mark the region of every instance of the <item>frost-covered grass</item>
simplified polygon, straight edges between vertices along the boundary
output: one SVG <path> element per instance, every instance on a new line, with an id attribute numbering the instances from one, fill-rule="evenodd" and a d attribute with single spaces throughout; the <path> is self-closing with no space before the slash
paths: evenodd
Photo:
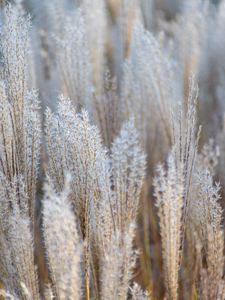
<path id="1" fill-rule="evenodd" d="M 224 228 L 225 162 L 225 59 L 225 1 L 177 0 L 57 0 L 51 1 L 17 0 L 8 2 L 0 1 L 0 182 L 0 284 L 2 296 L 7 299 L 136 300 L 159 299 L 174 300 L 178 299 L 225 300 Z"/>

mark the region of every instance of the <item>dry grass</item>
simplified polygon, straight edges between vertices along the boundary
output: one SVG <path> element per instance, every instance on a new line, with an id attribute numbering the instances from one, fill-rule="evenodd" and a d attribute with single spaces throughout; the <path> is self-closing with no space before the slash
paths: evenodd
<path id="1" fill-rule="evenodd" d="M 225 1 L 177 0 L 57 0 L 53 1 L 17 0 L 10 4 L 0 0 L 0 58 L 0 294 L 1 299 L 118 300 L 177 299 L 225 300 L 224 214 L 225 201 L 225 131 L 224 127 L 225 105 L 225 70 L 224 55 Z"/>

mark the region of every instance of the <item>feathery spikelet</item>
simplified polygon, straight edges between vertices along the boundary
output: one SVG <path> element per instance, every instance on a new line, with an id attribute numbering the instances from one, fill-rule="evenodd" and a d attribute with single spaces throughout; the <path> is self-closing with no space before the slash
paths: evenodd
<path id="1" fill-rule="evenodd" d="M 179 96 L 179 90 L 175 88 L 174 72 L 171 64 L 161 48 L 157 39 L 153 37 L 153 35 L 146 31 L 141 24 L 137 22 L 136 26 L 134 27 L 132 44 L 130 56 L 126 62 L 124 68 L 123 97 L 124 113 L 135 117 L 136 127 L 140 130 L 143 145 L 148 146 L 149 132 L 154 136 L 154 132 L 157 128 L 161 130 L 160 133 L 163 134 L 164 142 L 171 143 L 172 136 L 171 111 Z"/>
<path id="2" fill-rule="evenodd" d="M 96 126 L 91 125 L 86 111 L 82 111 L 80 114 L 76 112 L 71 102 L 67 99 L 61 97 L 59 101 L 58 111 L 55 115 L 48 109 L 46 113 L 46 138 L 49 158 L 48 173 L 57 191 L 61 191 L 64 184 L 65 176 L 65 172 L 69 172 L 72 177 L 71 191 L 70 195 L 78 224 L 78 230 L 81 236 L 85 241 L 85 245 L 84 250 L 85 254 L 86 274 L 86 281 L 89 282 L 90 262 L 90 254 L 91 240 L 99 239 L 100 219 L 98 211 L 100 206 L 104 206 L 105 202 L 100 203 L 100 199 L 108 199 L 110 194 L 110 186 L 108 168 L 109 170 L 108 160 L 105 149 L 103 148 L 101 138 L 98 130 Z M 106 220 L 109 213 L 109 203 L 108 205 L 108 213 L 105 209 L 105 215 L 104 220 Z M 104 226 L 113 220 L 108 221 L 104 221 Z M 86 290 L 90 289 L 87 286 Z"/>
<path id="3" fill-rule="evenodd" d="M 101 299 L 111 300 L 116 299 L 121 300 L 127 298 L 127 295 L 130 281 L 132 278 L 132 271 L 135 265 L 137 254 L 133 249 L 134 227 L 131 223 L 126 232 L 121 232 L 117 231 L 113 233 L 110 240 L 106 245 L 104 256 L 102 260 L 101 277 Z"/>
<path id="4" fill-rule="evenodd" d="M 25 285 L 31 296 L 36 299 L 40 299 L 36 267 L 34 264 L 33 239 L 30 227 L 31 227 L 29 215 L 28 204 L 29 201 L 25 191 L 25 187 L 22 178 L 9 181 L 1 175 L 0 180 L 0 229 L 0 241 L 1 253 L 0 257 L 1 269 L 0 277 L 3 281 L 6 289 L 10 291 L 13 295 L 17 295 L 20 299 L 28 299 L 24 292 L 23 288 L 21 286 L 21 282 Z"/>
<path id="5" fill-rule="evenodd" d="M 185 103 L 179 107 L 179 105 L 175 108 L 173 112 L 178 116 L 177 119 L 173 119 L 173 140 L 175 160 L 176 167 L 180 170 L 182 176 L 184 181 L 183 183 L 184 189 L 183 199 L 182 228 L 182 249 L 183 245 L 185 236 L 186 225 L 189 212 L 190 202 L 190 188 L 192 184 L 194 167 L 196 162 L 197 150 L 200 134 L 201 126 L 197 132 L 196 122 L 197 108 L 198 88 L 195 83 L 194 78 L 191 78 L 189 85 L 189 94 L 187 102 L 187 107 Z"/>
<path id="6" fill-rule="evenodd" d="M 197 197 L 191 201 L 191 219 L 198 233 L 205 255 L 207 266 L 207 268 L 201 265 L 200 274 L 201 281 L 200 282 L 200 292 L 202 295 L 202 299 L 224 299 L 219 296 L 221 287 L 224 286 L 223 275 L 225 258 L 223 253 L 224 249 L 224 232 L 221 227 L 223 211 L 219 202 L 220 198 L 220 188 L 219 184 L 213 184 L 213 179 L 210 173 L 207 169 L 200 169 L 198 173 L 196 171 L 195 182 L 195 192 L 193 197 Z"/>
<path id="7" fill-rule="evenodd" d="M 114 190 L 116 216 L 115 214 L 115 218 L 118 228 L 123 232 L 130 223 L 135 219 L 138 208 L 140 195 L 145 174 L 145 157 L 139 145 L 138 134 L 134 126 L 134 122 L 130 122 L 124 123 L 118 137 L 116 137 L 112 145 L 111 151 L 112 169 L 112 182 Z"/>
<path id="8" fill-rule="evenodd" d="M 119 130 L 121 126 L 123 119 L 120 111 L 121 107 L 121 103 L 119 97 L 117 93 L 117 88 L 116 79 L 111 77 L 109 71 L 106 71 L 104 77 L 104 84 L 103 91 L 101 95 L 95 95 L 93 99 L 93 104 L 91 107 L 91 115 L 94 122 L 99 128 L 101 132 L 104 144 L 109 148 L 111 146 L 112 142 Z M 90 106 L 89 109 L 90 111 Z"/>
<path id="9" fill-rule="evenodd" d="M 23 176 L 26 183 L 25 188 L 29 198 L 29 207 L 30 215 L 33 224 L 34 218 L 36 184 L 40 145 L 41 128 L 40 124 L 39 107 L 36 91 L 28 91 L 27 86 L 27 57 L 29 53 L 28 37 L 29 23 L 29 18 L 26 19 L 19 15 L 17 8 L 9 5 L 5 11 L 5 22 L 2 35 L 3 42 L 1 47 L 3 63 L 1 90 L 2 101 L 0 109 L 1 118 L 0 123 L 0 139 L 1 161 L 0 168 L 2 173 L 7 177 L 9 181 L 13 180 L 14 176 Z"/>
<path id="10" fill-rule="evenodd" d="M 3 72 L 2 76 L 6 86 L 6 90 L 7 96 L 10 102 L 14 104 L 17 118 L 16 122 L 18 129 L 21 129 L 23 120 L 22 118 L 23 112 L 23 103 L 26 92 L 27 84 L 27 58 L 29 51 L 29 43 L 28 36 L 30 24 L 29 18 L 25 19 L 24 17 L 19 14 L 19 12 L 15 6 L 8 5 L 5 10 L 5 17 L 3 29 L 1 38 L 3 39 L 2 42 L 1 47 L 3 62 L 4 63 Z"/>
<path id="11" fill-rule="evenodd" d="M 144 178 L 145 170 L 145 156 L 141 150 L 138 143 L 138 135 L 133 123 L 130 121 L 123 125 L 119 135 L 113 142 L 111 150 L 112 176 L 112 184 L 113 190 L 110 197 L 110 204 L 111 218 L 113 222 L 113 226 L 111 235 L 102 238 L 104 247 L 101 271 L 101 293 L 102 299 L 125 299 L 127 296 L 129 284 L 132 277 L 132 270 L 135 264 L 136 258 L 136 254 L 133 248 L 134 227 L 133 223 L 136 218 L 141 190 Z M 111 276 L 107 276 L 109 268 Z M 108 279 L 106 281 L 106 275 Z"/>
<path id="12" fill-rule="evenodd" d="M 159 221 L 162 246 L 163 264 L 166 288 L 167 290 L 168 298 L 173 300 L 178 298 L 178 276 L 180 265 L 180 259 L 182 220 L 184 189 L 184 182 L 182 174 L 176 167 L 174 152 L 169 157 L 167 163 L 167 172 L 160 164 L 157 169 L 159 175 L 154 180 L 155 193 L 156 201 L 156 205 L 158 208 Z"/>
<path id="13" fill-rule="evenodd" d="M 78 115 L 69 100 L 61 97 L 59 103 L 58 113 L 54 114 L 48 110 L 46 113 L 46 136 L 49 158 L 49 165 L 48 172 L 53 181 L 55 187 L 57 191 L 61 191 L 65 180 L 64 175 L 66 171 L 71 172 L 73 185 L 72 183 L 70 194 L 81 234 L 91 248 L 85 248 L 85 256 L 87 260 L 87 265 L 89 266 L 90 255 L 93 255 L 92 259 L 95 267 L 93 271 L 98 273 L 95 263 L 99 262 L 102 272 L 107 271 L 107 268 L 104 257 L 109 257 L 110 246 L 113 242 L 113 235 L 121 235 L 121 241 L 113 246 L 119 249 L 115 252 L 122 252 L 128 240 L 126 236 L 126 232 L 135 219 L 138 207 L 138 203 L 145 172 L 145 156 L 142 152 L 138 144 L 138 136 L 133 124 L 130 122 L 124 124 L 118 137 L 114 140 L 111 151 L 111 158 L 108 157 L 105 150 L 102 145 L 100 136 L 96 127 L 91 125 L 88 118 L 87 114 L 84 110 Z M 120 276 L 124 277 L 120 285 L 116 284 L 117 289 L 122 289 L 121 294 L 122 300 L 127 292 L 132 268 L 134 266 L 124 259 L 131 259 L 131 255 L 123 255 L 123 260 L 119 264 L 119 257 L 117 272 L 111 275 L 116 277 Z M 132 252 L 132 247 L 133 235 L 129 229 L 130 241 L 127 246 L 128 250 Z M 108 286 L 105 278 L 102 284 Z M 92 248 L 93 253 L 89 253 Z M 111 284 L 113 287 L 114 280 Z"/>
<path id="14" fill-rule="evenodd" d="M 200 153 L 198 153 L 196 161 L 197 166 L 196 167 L 197 170 L 205 170 L 207 169 L 210 173 L 212 177 L 215 176 L 216 168 L 217 167 L 220 155 L 220 150 L 218 146 L 215 143 L 213 139 L 211 139 L 207 142 L 209 143 L 204 144 L 202 148 Z"/>
<path id="15" fill-rule="evenodd" d="M 87 30 L 83 13 L 81 9 L 75 11 L 73 16 L 67 16 L 64 21 L 63 32 L 63 37 L 58 37 L 56 32 L 55 40 L 56 38 L 56 58 L 58 67 L 58 71 L 61 77 L 61 92 L 72 100 L 78 108 L 85 105 L 88 107 L 91 102 L 93 90 L 92 75 L 91 60 L 88 46 L 87 37 Z"/>
<path id="16" fill-rule="evenodd" d="M 80 114 L 76 112 L 71 102 L 63 97 L 60 96 L 58 110 L 56 114 L 52 113 L 49 109 L 46 112 L 46 139 L 49 158 L 48 173 L 57 191 L 61 191 L 63 187 L 65 178 L 65 171 L 71 174 L 73 183 L 71 187 L 71 195 L 73 202 L 75 214 L 77 215 L 78 225 L 84 239 L 88 230 L 90 207 L 90 201 L 99 200 L 98 196 L 101 191 L 99 185 L 102 169 L 101 161 L 107 156 L 105 150 L 102 146 L 100 135 L 97 127 L 91 125 L 86 111 L 82 111 Z"/>
<path id="17" fill-rule="evenodd" d="M 57 194 L 51 184 L 51 183 L 45 186 L 45 194 L 43 202 L 44 207 L 43 212 L 43 232 L 46 248 L 47 257 L 56 296 L 60 299 L 81 299 L 81 286 L 82 288 L 81 279 L 81 245 L 76 227 L 76 222 L 69 199 L 70 190 L 67 181 L 65 187 L 61 193 Z"/>

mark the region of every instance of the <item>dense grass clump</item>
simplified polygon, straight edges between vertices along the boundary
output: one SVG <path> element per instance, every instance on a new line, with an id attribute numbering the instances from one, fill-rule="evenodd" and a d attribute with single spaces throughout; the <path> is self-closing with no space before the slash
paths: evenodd
<path id="1" fill-rule="evenodd" d="M 2 299 L 117 300 L 178 299 L 225 300 L 224 214 L 225 196 L 225 59 L 225 1 L 193 0 L 57 0 L 51 1 L 0 1 L 0 246 L 0 292 Z"/>

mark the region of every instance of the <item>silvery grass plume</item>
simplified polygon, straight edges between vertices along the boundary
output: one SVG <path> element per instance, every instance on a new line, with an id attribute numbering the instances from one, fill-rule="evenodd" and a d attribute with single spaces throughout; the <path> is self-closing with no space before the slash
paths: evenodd
<path id="1" fill-rule="evenodd" d="M 1 294 L 12 299 L 72 299 L 101 300 L 148 299 L 141 287 L 147 287 L 152 297 L 177 299 L 224 300 L 224 240 L 223 219 L 225 174 L 224 169 L 224 73 L 223 55 L 225 47 L 224 31 L 225 19 L 225 0 L 198 1 L 156 0 L 58 0 L 52 1 L 14 0 L 15 6 L 7 5 L 5 1 L 0 1 L 1 42 L 0 49 L 0 280 Z M 33 88 L 37 82 L 43 103 L 47 100 L 54 110 L 46 109 L 45 129 L 46 160 L 42 160 L 48 179 L 40 217 L 34 207 L 38 207 L 40 194 L 36 195 L 41 131 L 38 96 Z M 168 157 L 165 166 L 158 167 L 153 187 L 152 183 L 154 166 Z M 142 202 L 140 224 L 136 225 L 140 196 Z M 41 224 L 43 234 L 38 244 L 37 221 Z M 147 177 L 145 181 L 145 157 L 142 147 L 146 150 L 148 159 Z M 204 128 L 199 145 L 198 119 Z M 42 237 L 45 248 L 46 262 L 40 247 Z M 161 277 L 162 266 L 166 290 L 165 296 Z M 211 140 L 211 135 L 220 147 L 220 152 Z M 143 245 L 143 251 L 137 251 L 136 243 Z M 67 173 L 71 174 L 70 185 L 67 179 Z M 161 233 L 162 255 L 159 251 Z M 31 17 L 26 16 L 26 11 L 31 11 Z M 192 78 L 192 73 L 196 74 L 197 81 Z M 157 208 L 154 207 L 154 190 Z M 55 97 L 60 92 L 66 96 Z M 141 193 L 144 179 L 145 191 Z M 36 258 L 40 269 L 36 270 Z M 133 282 L 134 278 L 141 286 Z"/>
<path id="2" fill-rule="evenodd" d="M 128 228 L 126 232 L 120 232 L 119 230 L 113 233 L 111 237 L 106 241 L 107 243 L 104 248 L 104 254 L 103 258 L 101 262 L 102 264 L 100 276 L 101 283 L 101 299 L 113 300 L 114 299 L 126 299 L 128 291 L 130 281 L 132 278 L 132 271 L 135 266 L 136 260 L 137 255 L 133 249 L 134 228 L 132 223 Z"/>
<path id="3" fill-rule="evenodd" d="M 200 274 L 199 293 L 202 299 L 222 299 L 225 291 L 225 285 L 223 277 L 224 267 L 224 231 L 221 227 L 223 211 L 219 202 L 221 198 L 220 193 L 220 185 L 217 183 L 214 184 L 212 176 L 209 170 L 205 168 L 201 165 L 195 174 L 195 183 L 193 197 L 191 204 L 191 212 L 190 214 L 193 227 L 199 238 L 197 243 L 200 244 L 201 253 L 200 270 Z M 203 261 L 204 257 L 206 260 L 206 267 L 203 262 Z"/>
<path id="4" fill-rule="evenodd" d="M 56 47 L 56 59 L 58 72 L 60 76 L 61 87 L 60 90 L 63 94 L 71 99 L 79 108 L 83 106 L 87 107 L 91 106 L 91 100 L 93 96 L 93 80 L 91 60 L 90 50 L 88 46 L 87 24 L 85 22 L 85 18 L 82 9 L 78 9 L 73 11 L 72 17 L 71 15 L 65 16 L 63 26 L 63 33 L 62 38 L 55 33 Z"/>
<path id="5" fill-rule="evenodd" d="M 181 263 L 182 254 L 184 243 L 186 228 L 190 207 L 190 191 L 193 179 L 193 175 L 196 159 L 198 142 L 199 138 L 199 133 L 196 128 L 196 110 L 198 91 L 193 78 L 189 82 L 189 94 L 187 103 L 184 102 L 173 107 L 172 116 L 176 113 L 177 117 L 172 119 L 172 138 L 173 150 L 168 159 L 167 172 L 161 165 L 158 169 L 159 176 L 154 179 L 155 194 L 157 201 L 157 206 L 159 210 L 159 221 L 163 252 L 164 270 L 168 297 L 171 299 L 177 299 L 178 295 L 178 275 Z"/>
<path id="6" fill-rule="evenodd" d="M 178 99 L 182 100 L 182 97 L 179 93 L 179 84 L 176 84 L 174 68 L 167 55 L 161 46 L 159 39 L 155 37 L 149 32 L 145 30 L 141 22 L 136 22 L 132 34 L 132 41 L 130 54 L 124 64 L 124 72 L 122 90 L 122 102 L 124 114 L 130 116 L 134 116 L 135 120 L 135 124 L 141 135 L 141 140 L 143 145 L 153 157 L 149 158 L 156 161 L 165 157 L 161 155 L 167 151 L 172 142 L 172 134 L 173 130 L 171 120 L 171 114 Z M 154 153 L 154 149 L 159 142 L 161 152 Z"/>
<path id="7" fill-rule="evenodd" d="M 194 168 L 196 163 L 196 159 L 199 140 L 200 137 L 201 127 L 197 128 L 197 110 L 198 88 L 195 81 L 193 77 L 191 79 L 190 77 L 188 98 L 185 102 L 177 104 L 172 113 L 173 117 L 173 137 L 172 139 L 174 147 L 174 152 L 176 168 L 181 172 L 184 187 L 183 200 L 182 225 L 182 249 L 184 243 L 186 227 L 187 220 L 189 212 L 190 204 L 190 190 L 192 185 Z M 177 117 L 174 118 L 175 112 Z"/>
<path id="8" fill-rule="evenodd" d="M 82 299 L 82 272 L 81 268 L 82 250 L 82 245 L 78 235 L 76 221 L 69 198 L 70 188 L 68 178 L 61 193 L 56 193 L 50 181 L 46 186 L 45 184 L 45 195 L 43 201 L 43 232 L 48 264 L 50 270 L 50 274 L 53 284 L 53 291 L 57 299 Z"/>
<path id="9" fill-rule="evenodd" d="M 0 167 L 1 221 L 1 279 L 6 289 L 16 297 L 23 299 L 28 299 L 28 293 L 33 298 L 40 299 L 36 267 L 34 263 L 34 251 L 33 242 L 35 205 L 36 183 L 39 156 L 40 138 L 40 123 L 38 102 L 36 91 L 28 91 L 28 80 L 27 75 L 29 47 L 28 35 L 30 24 L 29 19 L 20 15 L 16 7 L 8 5 L 4 12 L 4 25 L 1 32 L 2 44 L 1 43 L 2 67 L 0 89 L 1 96 L 0 113 Z M 27 294 L 21 283 L 27 288 Z"/>
<path id="10" fill-rule="evenodd" d="M 124 116 L 121 113 L 122 106 L 121 103 L 120 98 L 117 92 L 118 87 L 116 82 L 116 78 L 112 78 L 110 72 L 106 71 L 104 75 L 103 93 L 99 95 L 95 95 L 93 104 L 91 108 L 91 114 L 95 124 L 98 126 L 101 132 L 103 141 L 106 146 L 110 148 L 111 144 L 118 133 L 124 120 Z M 90 107 L 89 110 L 90 112 Z"/>
<path id="11" fill-rule="evenodd" d="M 122 127 L 120 133 L 113 143 L 111 149 L 112 177 L 112 183 L 113 189 L 110 202 L 111 218 L 113 222 L 113 226 L 111 229 L 111 234 L 107 236 L 105 242 L 102 246 L 103 250 L 103 261 L 101 279 L 102 277 L 102 299 L 122 299 L 126 298 L 129 283 L 132 278 L 132 272 L 135 265 L 137 254 L 133 249 L 134 225 L 139 204 L 139 200 L 145 172 L 145 157 L 138 143 L 138 135 L 132 122 L 127 122 Z M 111 275 L 106 277 L 107 271 L 111 265 Z M 113 257 L 117 256 L 117 263 L 113 264 Z"/>
<path id="12" fill-rule="evenodd" d="M 225 24 L 224 1 L 218 1 L 216 6 L 214 1 L 191 0 L 193 1 L 183 1 L 180 6 L 181 11 L 175 23 L 165 22 L 163 29 L 168 34 L 173 36 L 172 40 L 173 46 L 173 54 L 176 58 L 178 66 L 177 71 L 177 76 L 181 76 L 183 81 L 181 84 L 186 100 L 188 96 L 188 82 L 191 75 L 195 74 L 200 87 L 199 114 L 201 118 L 201 123 L 204 124 L 204 134 L 203 138 L 209 138 L 222 127 L 224 108 L 224 90 L 223 86 L 224 78 L 224 65 L 221 59 L 224 47 L 224 38 L 223 34 Z M 217 28 L 216 32 L 213 30 Z"/>
<path id="13" fill-rule="evenodd" d="M 90 124 L 88 113 L 84 110 L 80 113 L 77 112 L 70 100 L 60 96 L 58 104 L 58 109 L 56 113 L 51 112 L 48 108 L 46 111 L 46 142 L 49 159 L 47 172 L 57 192 L 62 191 L 64 184 L 66 171 L 72 175 L 71 195 L 73 202 L 74 210 L 77 216 L 79 231 L 82 237 L 85 238 L 89 231 L 89 225 L 90 201 L 98 201 L 99 193 L 101 194 L 100 184 L 102 168 L 102 161 L 106 160 L 106 151 L 103 147 L 99 131 L 96 126 Z"/>
<path id="14" fill-rule="evenodd" d="M 40 138 L 41 134 L 38 98 L 36 91 L 28 91 L 28 79 L 27 75 L 28 69 L 27 59 L 29 52 L 29 39 L 28 35 L 30 24 L 29 18 L 21 17 L 16 8 L 9 5 L 5 10 L 5 22 L 1 33 L 2 41 L 1 47 L 3 68 L 1 74 L 1 85 L 0 90 L 1 96 L 0 113 L 1 117 L 0 122 L 0 171 L 9 182 L 14 180 L 14 177 L 18 177 L 22 176 L 25 182 L 25 190 L 29 200 L 28 206 L 29 208 L 29 214 L 33 225 L 34 219 L 36 184 L 38 166 L 40 149 Z"/>
<path id="15" fill-rule="evenodd" d="M 168 158 L 167 163 L 167 168 L 160 165 L 157 168 L 157 177 L 154 178 L 154 188 L 156 200 L 156 205 L 158 208 L 158 212 L 161 238 L 162 244 L 163 266 L 168 299 L 178 299 L 178 277 L 180 266 L 182 228 L 182 217 L 184 202 L 183 203 L 184 193 L 184 179 L 181 170 L 177 168 L 174 152 L 172 152 Z"/>
<path id="16" fill-rule="evenodd" d="M 111 101 L 110 95 L 106 94 L 104 81 L 105 77 L 106 59 L 106 47 L 107 37 L 106 33 L 108 29 L 106 19 L 106 10 L 104 1 L 100 0 L 90 1 L 86 0 L 78 7 L 71 7 L 70 11 L 61 10 L 59 14 L 59 18 L 63 25 L 58 28 L 52 29 L 53 40 L 50 43 L 57 67 L 57 73 L 53 69 L 54 74 L 59 74 L 59 78 L 54 79 L 59 82 L 61 92 L 72 100 L 78 108 L 84 107 L 89 113 L 90 118 L 96 123 L 101 125 L 101 129 L 106 130 L 106 125 L 109 126 L 108 122 L 113 113 L 115 103 Z M 50 13 L 53 19 L 58 14 Z M 113 134 L 107 131 L 108 136 Z M 104 141 L 106 140 L 107 136 L 104 136 Z M 109 106 L 113 110 L 109 111 Z"/>
<path id="17" fill-rule="evenodd" d="M 97 201 L 101 191 L 98 186 L 101 172 L 101 166 L 99 162 L 105 157 L 105 150 L 102 148 L 100 135 L 98 129 L 90 124 L 87 112 L 83 110 L 80 114 L 76 112 L 75 108 L 69 100 L 60 96 L 57 114 L 52 113 L 48 108 L 46 112 L 46 139 L 48 155 L 49 156 L 48 173 L 57 192 L 62 191 L 65 179 L 65 172 L 69 172 L 73 178 L 71 188 L 71 196 L 73 207 L 78 223 L 78 231 L 81 237 L 86 241 L 85 246 L 86 290 L 89 294 L 90 260 L 90 237 L 91 223 L 90 219 L 91 201 Z"/>
<path id="18" fill-rule="evenodd" d="M 145 173 L 145 161 L 146 157 L 139 144 L 139 136 L 134 126 L 133 120 L 124 123 L 118 136 L 114 140 L 112 144 L 111 151 L 112 173 L 113 195 L 116 207 L 115 224 L 123 231 L 125 230 L 126 226 L 131 224 L 133 220 L 135 220 L 139 204 L 139 200 Z"/>
<path id="19" fill-rule="evenodd" d="M 0 277 L 4 284 L 4 288 L 8 291 L 15 297 L 21 299 L 30 299 L 21 285 L 22 282 L 33 299 L 40 299 L 37 272 L 34 262 L 34 254 L 33 237 L 31 229 L 31 221 L 29 213 L 29 198 L 26 192 L 26 187 L 24 183 L 23 177 L 15 177 L 10 181 L 1 174 L 0 197 L 0 245 L 1 249 L 0 262 Z"/>
<path id="20" fill-rule="evenodd" d="M 208 142 L 203 145 L 201 150 L 197 155 L 196 159 L 196 163 L 194 171 L 195 172 L 203 171 L 207 169 L 212 177 L 214 177 L 216 175 L 216 171 L 220 160 L 221 152 L 221 147 L 216 144 L 215 140 L 211 138 Z"/>
<path id="21" fill-rule="evenodd" d="M 132 246 L 134 228 L 132 225 L 136 217 L 141 189 L 145 172 L 145 156 L 138 144 L 138 135 L 132 122 L 125 123 L 118 136 L 114 141 L 109 155 L 103 146 L 100 134 L 96 126 L 91 125 L 87 112 L 77 113 L 71 102 L 67 99 L 60 97 L 57 113 L 53 113 L 48 109 L 46 113 L 46 139 L 49 158 L 48 173 L 57 192 L 61 192 L 65 181 L 65 172 L 69 171 L 72 176 L 72 180 L 70 197 L 78 223 L 78 231 L 84 241 L 84 254 L 87 298 L 89 296 L 90 284 L 94 285 L 95 295 L 101 295 L 101 299 L 112 299 L 111 291 L 118 292 L 117 298 L 124 299 L 128 291 L 129 283 L 132 278 L 133 258 L 133 244 Z M 108 276 L 102 276 L 108 272 L 108 261 L 112 254 L 112 248 L 118 250 L 113 253 L 122 253 L 115 258 L 114 265 L 115 269 L 112 273 L 113 280 L 109 280 Z"/>

